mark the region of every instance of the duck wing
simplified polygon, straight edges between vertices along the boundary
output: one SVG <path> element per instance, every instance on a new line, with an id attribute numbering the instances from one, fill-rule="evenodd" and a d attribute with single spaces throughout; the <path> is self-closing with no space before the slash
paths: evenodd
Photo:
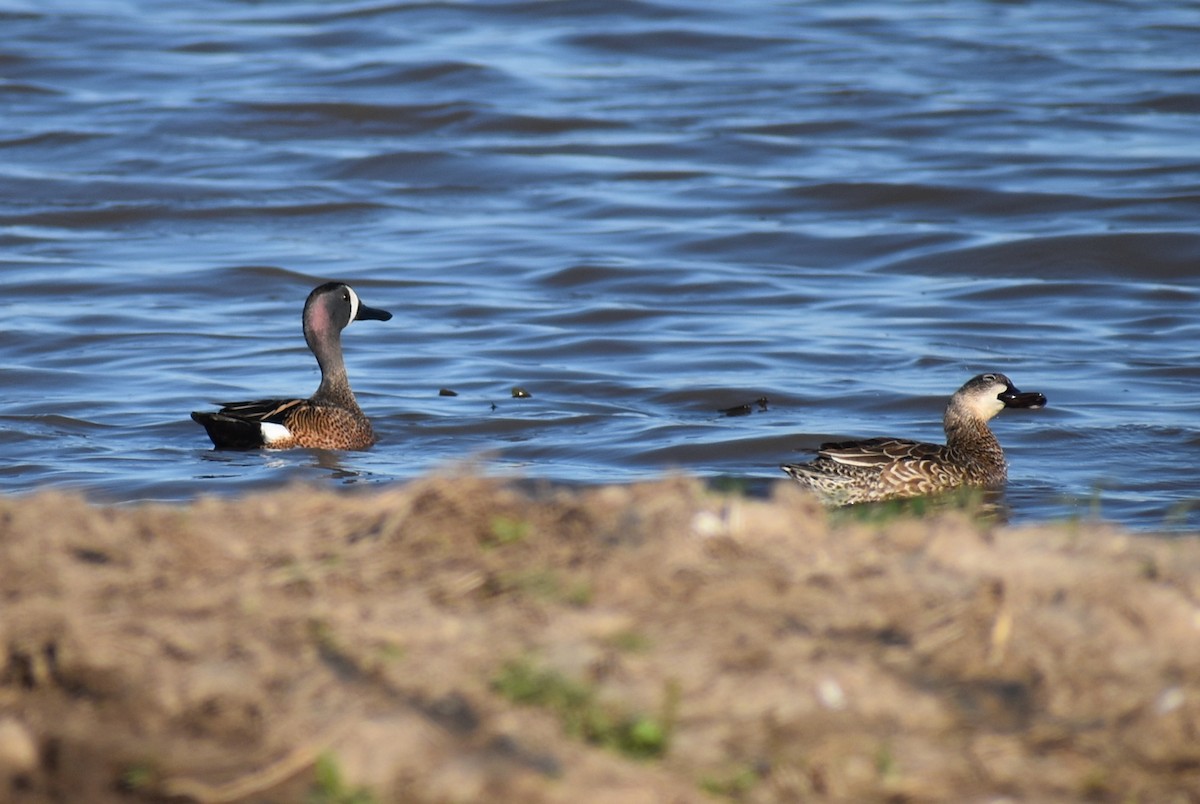
<path id="1" fill-rule="evenodd" d="M 897 462 L 908 461 L 937 460 L 944 448 L 938 445 L 893 438 L 875 438 L 866 440 L 825 443 L 818 448 L 818 460 L 825 459 L 842 465 L 880 469 Z"/>
<path id="2" fill-rule="evenodd" d="M 220 403 L 219 415 L 261 423 L 265 422 L 283 424 L 288 416 L 294 411 L 308 403 L 307 399 L 270 399 L 252 401 Z"/>

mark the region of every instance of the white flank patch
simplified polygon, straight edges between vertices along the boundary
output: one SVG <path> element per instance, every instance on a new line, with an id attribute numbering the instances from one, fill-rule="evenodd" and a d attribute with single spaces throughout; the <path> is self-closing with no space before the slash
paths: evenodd
<path id="1" fill-rule="evenodd" d="M 275 423 L 264 422 L 260 424 L 260 428 L 264 444 L 268 445 L 292 438 L 292 434 L 288 428 L 283 425 Z"/>
<path id="2" fill-rule="evenodd" d="M 346 288 L 349 293 L 351 308 L 349 321 L 355 321 L 360 305 L 359 297 L 352 287 L 346 286 Z"/>

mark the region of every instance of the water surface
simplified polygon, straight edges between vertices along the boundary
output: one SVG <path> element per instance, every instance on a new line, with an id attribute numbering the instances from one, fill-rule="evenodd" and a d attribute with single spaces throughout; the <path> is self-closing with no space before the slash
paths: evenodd
<path id="1" fill-rule="evenodd" d="M 351 486 L 391 483 L 470 460 L 493 472 L 571 483 L 626 482 L 678 469 L 764 488 L 822 439 L 880 435 L 938 439 L 945 398 L 972 374 L 997 369 L 1050 398 L 1047 410 L 1005 412 L 994 425 L 1012 463 L 1007 501 L 1018 522 L 1100 516 L 1142 531 L 1200 529 L 1200 149 L 1199 9 L 1192 3 L 1090 2 L 591 2 L 129 2 L 0 3 L 0 378 L 0 489 L 78 488 L 103 501 L 180 500 L 304 481 Z M 331 278 L 351 281 L 367 303 L 395 312 L 393 321 L 356 323 L 344 337 L 351 379 L 382 440 L 370 453 L 216 453 L 187 414 L 219 400 L 310 394 L 319 378 L 300 333 L 299 310 L 310 287 Z M 716 411 L 763 397 L 768 409 L 733 418 Z"/>

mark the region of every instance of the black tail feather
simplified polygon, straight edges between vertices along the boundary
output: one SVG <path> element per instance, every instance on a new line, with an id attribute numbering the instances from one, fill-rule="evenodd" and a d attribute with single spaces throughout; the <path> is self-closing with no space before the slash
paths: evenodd
<path id="1" fill-rule="evenodd" d="M 202 412 L 191 412 L 191 418 L 204 427 L 216 448 L 223 449 L 258 449 L 264 446 L 260 423 L 220 413 Z"/>

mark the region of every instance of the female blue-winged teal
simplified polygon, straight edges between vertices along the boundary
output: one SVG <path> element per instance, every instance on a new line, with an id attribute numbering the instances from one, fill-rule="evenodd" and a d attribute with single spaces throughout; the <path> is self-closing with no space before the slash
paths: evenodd
<path id="1" fill-rule="evenodd" d="M 986 423 L 1006 407 L 1037 409 L 1046 405 L 1046 396 L 1036 392 L 1020 392 L 1004 374 L 989 373 L 974 377 L 953 394 L 944 413 L 945 446 L 888 438 L 822 444 L 818 450 L 818 457 L 807 464 L 784 464 L 781 469 L 816 493 L 828 504 L 840 505 L 924 496 L 948 491 L 961 486 L 1000 487 L 1007 481 L 1007 465 L 1000 445 Z"/>
<path id="2" fill-rule="evenodd" d="M 191 417 L 203 426 L 216 447 L 239 449 L 304 447 L 326 449 L 366 449 L 376 441 L 371 424 L 360 408 L 349 385 L 341 348 L 341 331 L 353 320 L 390 320 L 392 313 L 362 305 L 356 292 L 345 283 L 330 282 L 315 288 L 307 298 L 303 313 L 303 330 L 307 344 L 316 357 L 322 376 L 319 388 L 310 399 L 273 399 L 225 404 L 218 412 L 192 412 Z"/>

